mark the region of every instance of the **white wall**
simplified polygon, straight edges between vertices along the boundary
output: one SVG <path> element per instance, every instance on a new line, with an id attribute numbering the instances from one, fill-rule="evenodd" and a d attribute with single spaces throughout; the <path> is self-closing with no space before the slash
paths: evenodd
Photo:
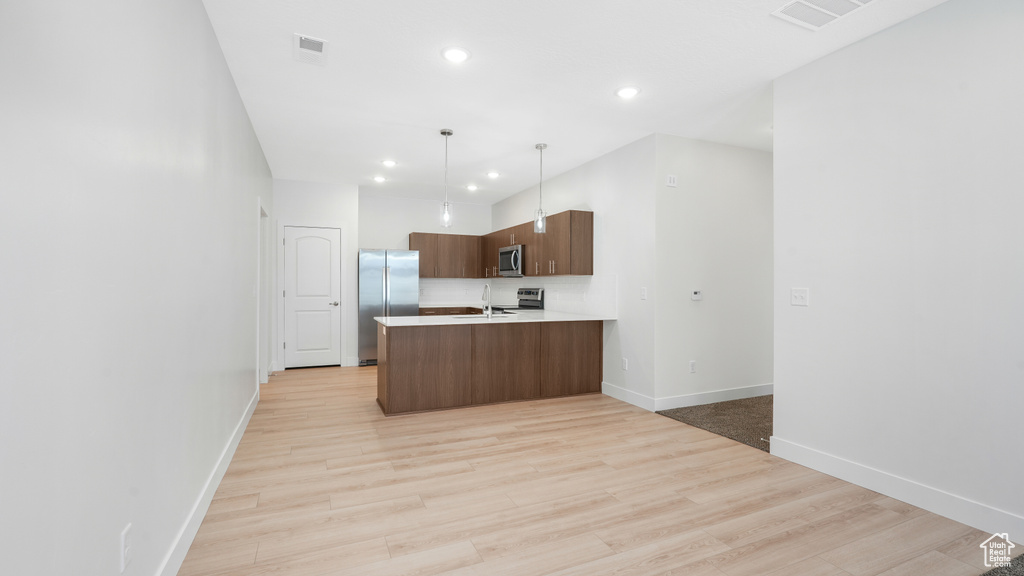
<path id="1" fill-rule="evenodd" d="M 285 226 L 299 226 L 337 228 L 341 230 L 341 254 L 342 298 L 341 302 L 342 350 L 341 366 L 358 366 L 358 276 L 359 200 L 358 187 L 353 184 L 331 184 L 274 179 L 273 183 L 277 224 L 277 285 L 275 293 L 278 317 L 275 350 L 275 369 L 284 369 L 283 343 L 284 339 L 284 309 L 281 294 L 283 288 L 284 252 L 281 241 Z"/>
<path id="2" fill-rule="evenodd" d="M 656 322 L 656 392 L 658 410 L 771 393 L 773 376 L 772 154 L 766 152 L 663 135 L 657 135 L 656 210 L 655 224 L 658 264 L 654 289 L 661 309 Z M 703 300 L 691 301 L 691 290 L 701 290 Z M 667 175 L 677 176 L 676 188 L 666 185 Z M 696 373 L 689 373 L 690 360 L 696 361 Z"/>
<path id="3" fill-rule="evenodd" d="M 453 226 L 446 229 L 440 226 L 441 199 L 435 200 L 383 197 L 377 196 L 371 191 L 359 191 L 359 239 L 358 248 L 373 249 L 408 249 L 408 237 L 410 232 L 423 232 L 470 235 L 483 235 L 491 232 L 491 206 L 453 202 Z"/>
<path id="4" fill-rule="evenodd" d="M 616 313 L 618 321 L 605 323 L 604 392 L 652 411 L 682 406 L 771 393 L 772 347 L 771 154 L 663 135 L 652 135 L 544 182 L 544 210 L 550 214 L 569 209 L 593 210 L 595 217 L 594 278 L 581 281 L 535 280 L 561 296 L 566 311 Z M 538 190 L 535 186 L 493 206 L 495 229 L 530 221 L 537 206 Z M 699 303 L 688 300 L 690 287 L 703 289 L 706 299 Z M 679 177 L 676 189 L 664 186 L 668 173 Z M 698 360 L 698 373 L 689 374 L 688 360 Z M 628 359 L 628 370 L 623 370 L 622 358 Z"/>
<path id="5" fill-rule="evenodd" d="M 0 253 L 0 382 L 0 563 L 4 574 L 119 574 L 119 532 L 131 522 L 132 559 L 125 575 L 150 575 L 177 570 L 216 485 L 257 397 L 258 202 L 272 211 L 271 175 L 200 1 L 196 0 L 99 0 L 95 2 L 5 2 L 0 20 Z"/>
<path id="6" fill-rule="evenodd" d="M 774 453 L 858 483 L 991 532 L 1024 533 L 1024 452 L 1020 410 L 1024 403 L 1024 227 L 1020 226 L 1024 207 L 1024 113 L 1024 4 L 1016 0 L 954 0 L 779 79 L 775 84 L 776 377 Z M 810 288 L 810 307 L 789 306 L 790 287 Z"/>

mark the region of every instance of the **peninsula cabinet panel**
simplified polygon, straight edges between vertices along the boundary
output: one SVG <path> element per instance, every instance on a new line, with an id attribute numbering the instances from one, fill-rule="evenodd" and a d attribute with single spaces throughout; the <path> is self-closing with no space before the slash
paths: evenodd
<path id="1" fill-rule="evenodd" d="M 468 351 L 472 349 L 472 326 L 443 326 L 388 327 L 383 338 L 379 335 L 378 342 L 385 341 L 386 352 L 378 358 L 378 373 L 381 362 L 380 357 L 384 360 L 386 399 L 380 399 L 386 414 L 430 410 L 468 405 L 471 401 L 471 358 Z"/>
<path id="2" fill-rule="evenodd" d="M 541 324 L 541 397 L 551 397 L 600 392 L 603 373 L 603 321 L 580 321 L 578 322 L 547 322 Z"/>
<path id="3" fill-rule="evenodd" d="M 378 402 L 386 415 L 388 411 L 387 349 L 387 329 L 382 325 L 378 323 L 377 328 L 378 340 L 377 347 L 378 351 L 377 380 L 377 396 Z"/>
<path id="4" fill-rule="evenodd" d="M 473 353 L 472 404 L 483 404 L 535 398 L 540 394 L 539 362 L 540 358 L 540 323 L 521 324 L 473 325 Z"/>

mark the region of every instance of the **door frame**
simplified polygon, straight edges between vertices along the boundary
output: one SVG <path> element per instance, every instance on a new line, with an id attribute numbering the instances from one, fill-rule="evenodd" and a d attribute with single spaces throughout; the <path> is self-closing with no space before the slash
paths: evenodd
<path id="1" fill-rule="evenodd" d="M 344 229 L 338 226 L 315 226 L 298 223 L 282 223 L 278 222 L 276 244 L 277 261 L 275 279 L 275 290 L 276 316 L 277 320 L 274 330 L 274 349 L 273 354 L 275 371 L 285 369 L 284 341 L 285 337 L 285 298 L 283 293 L 285 284 L 285 248 L 284 243 L 285 229 L 289 227 L 334 230 L 339 231 L 340 240 L 339 257 L 339 281 L 341 304 L 339 327 L 340 341 L 339 365 L 343 366 L 347 365 L 345 352 L 347 343 L 345 327 L 349 321 L 350 312 L 347 303 L 350 296 L 344 282 L 346 270 L 344 256 L 348 248 L 345 241 Z"/>
<path id="2" fill-rule="evenodd" d="M 256 368 L 257 388 L 260 384 L 267 383 L 274 367 L 273 350 L 273 309 L 271 296 L 273 287 L 272 260 L 270 256 L 273 247 L 270 241 L 272 230 L 270 226 L 270 216 L 262 204 L 262 199 L 257 196 L 257 275 L 255 291 L 256 299 Z"/>

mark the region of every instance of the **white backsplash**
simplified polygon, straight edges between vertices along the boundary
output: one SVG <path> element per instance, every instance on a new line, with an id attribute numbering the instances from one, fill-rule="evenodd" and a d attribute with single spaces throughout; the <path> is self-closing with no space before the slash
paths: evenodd
<path id="1" fill-rule="evenodd" d="M 490 284 L 492 293 L 492 303 L 496 305 L 516 305 L 518 288 L 545 288 L 545 309 L 563 312 L 617 316 L 617 277 L 613 275 L 601 276 L 576 276 L 476 279 L 420 279 L 420 307 L 443 306 L 481 306 L 484 284 Z"/>

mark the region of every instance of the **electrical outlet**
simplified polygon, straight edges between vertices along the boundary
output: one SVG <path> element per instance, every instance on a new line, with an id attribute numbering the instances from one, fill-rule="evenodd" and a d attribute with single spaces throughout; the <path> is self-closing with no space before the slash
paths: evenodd
<path id="1" fill-rule="evenodd" d="M 791 306 L 809 306 L 809 288 L 791 288 Z"/>
<path id="2" fill-rule="evenodd" d="M 627 372 L 628 368 L 628 360 L 626 357 L 622 357 L 622 370 Z"/>
<path id="3" fill-rule="evenodd" d="M 689 372 L 691 373 L 695 373 L 696 371 L 696 361 L 692 359 L 689 363 Z"/>
<path id="4" fill-rule="evenodd" d="M 692 301 L 698 301 L 702 300 L 703 296 L 701 290 L 693 290 L 691 291 L 691 295 L 690 297 Z"/>
<path id="5" fill-rule="evenodd" d="M 640 290 L 640 296 L 641 300 L 647 300 L 647 288 L 643 286 Z"/>
<path id="6" fill-rule="evenodd" d="M 131 558 L 131 547 L 130 532 L 132 526 L 130 522 L 122 531 L 120 535 L 120 572 L 123 573 L 130 562 Z"/>
<path id="7" fill-rule="evenodd" d="M 671 187 L 677 187 L 677 179 L 676 175 L 667 175 L 666 182 L 666 186 Z"/>

